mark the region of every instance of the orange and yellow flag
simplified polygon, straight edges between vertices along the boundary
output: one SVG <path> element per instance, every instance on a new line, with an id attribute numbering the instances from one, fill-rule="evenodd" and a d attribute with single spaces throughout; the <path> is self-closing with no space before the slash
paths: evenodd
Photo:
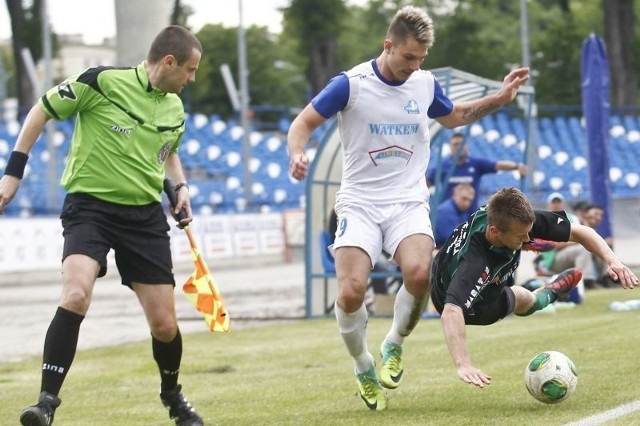
<path id="1" fill-rule="evenodd" d="M 183 291 L 187 299 L 194 305 L 197 310 L 203 314 L 208 327 L 211 332 L 217 331 L 230 332 L 229 325 L 230 319 L 225 307 L 223 300 L 215 282 L 210 273 L 207 266 L 198 250 L 193 237 L 189 229 L 185 228 L 188 237 L 190 242 L 192 255 L 195 265 L 195 270 L 183 286 Z"/>

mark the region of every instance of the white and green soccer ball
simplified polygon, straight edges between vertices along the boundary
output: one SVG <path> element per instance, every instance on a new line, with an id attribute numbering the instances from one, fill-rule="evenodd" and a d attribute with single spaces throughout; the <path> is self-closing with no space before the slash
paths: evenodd
<path id="1" fill-rule="evenodd" d="M 526 368 L 524 374 L 525 384 L 530 394 L 536 399 L 544 403 L 553 404 L 564 401 L 574 393 L 576 388 L 578 379 L 577 370 L 572 360 L 563 353 L 556 351 L 546 351 L 538 354 L 531 359 Z"/>

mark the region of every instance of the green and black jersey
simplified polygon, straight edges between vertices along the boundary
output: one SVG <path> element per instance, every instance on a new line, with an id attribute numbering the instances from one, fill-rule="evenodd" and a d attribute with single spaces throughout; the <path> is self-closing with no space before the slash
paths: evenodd
<path id="1" fill-rule="evenodd" d="M 76 113 L 75 129 L 61 184 L 68 193 L 85 193 L 109 202 L 127 205 L 143 205 L 161 201 L 162 182 L 164 177 L 164 163 L 170 152 L 176 152 L 185 127 L 183 103 L 176 94 L 162 92 L 150 84 L 143 62 L 135 68 L 95 67 L 68 79 L 48 91 L 39 101 L 39 105 L 48 116 L 57 120 L 64 120 Z"/>
<path id="2" fill-rule="evenodd" d="M 473 305 L 496 296 L 506 286 L 512 286 L 514 282 L 514 274 L 519 265 L 521 250 L 493 247 L 485 237 L 488 221 L 487 212 L 484 207 L 474 213 L 467 221 L 456 228 L 434 259 L 431 276 L 432 287 L 431 294 L 434 305 L 438 311 L 442 311 L 445 303 L 451 303 L 462 308 L 466 314 L 473 315 Z M 534 226 L 529 234 L 531 239 L 536 238 L 552 241 L 569 241 L 571 226 L 565 212 L 553 212 L 536 210 Z"/>

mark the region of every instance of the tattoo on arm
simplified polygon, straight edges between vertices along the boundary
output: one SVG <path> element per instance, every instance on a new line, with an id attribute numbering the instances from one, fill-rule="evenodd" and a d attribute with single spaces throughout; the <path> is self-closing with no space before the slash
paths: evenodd
<path id="1" fill-rule="evenodd" d="M 474 121 L 479 119 L 491 113 L 500 109 L 501 105 L 495 104 L 488 104 L 474 108 L 470 107 L 463 110 L 462 118 L 466 121 L 469 120 Z"/>

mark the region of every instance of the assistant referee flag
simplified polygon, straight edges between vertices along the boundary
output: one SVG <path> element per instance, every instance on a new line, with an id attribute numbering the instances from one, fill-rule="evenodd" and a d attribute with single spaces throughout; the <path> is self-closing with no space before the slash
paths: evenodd
<path id="1" fill-rule="evenodd" d="M 188 300 L 190 300 L 197 310 L 203 314 L 206 322 L 210 331 L 220 331 L 229 332 L 229 327 L 230 319 L 219 291 L 216 284 L 209 271 L 207 266 L 198 250 L 191 232 L 185 227 L 190 242 L 192 255 L 195 265 L 195 270 L 188 279 L 183 286 L 183 291 Z"/>

